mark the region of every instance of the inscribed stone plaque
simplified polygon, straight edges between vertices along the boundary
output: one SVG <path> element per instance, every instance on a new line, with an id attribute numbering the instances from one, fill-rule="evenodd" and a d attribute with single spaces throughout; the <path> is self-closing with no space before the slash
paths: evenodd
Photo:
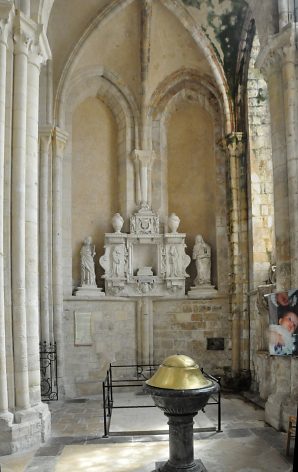
<path id="1" fill-rule="evenodd" d="M 75 312 L 75 345 L 77 346 L 92 345 L 91 330 L 91 313 L 87 313 Z"/>

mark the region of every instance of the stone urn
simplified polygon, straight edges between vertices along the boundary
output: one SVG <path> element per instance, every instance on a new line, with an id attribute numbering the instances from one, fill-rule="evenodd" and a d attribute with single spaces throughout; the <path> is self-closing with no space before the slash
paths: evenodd
<path id="1" fill-rule="evenodd" d="M 218 391 L 219 385 L 215 382 L 204 376 L 196 363 L 190 357 L 183 355 L 174 355 L 166 358 L 156 372 L 150 379 L 146 381 L 145 391 L 151 395 L 156 406 L 160 408 L 169 419 L 168 423 L 169 427 L 169 461 L 156 464 L 155 472 L 207 472 L 201 460 L 194 460 L 193 441 L 193 418 L 207 403 L 211 395 Z"/>
<path id="2" fill-rule="evenodd" d="M 112 218 L 112 225 L 115 232 L 116 233 L 120 233 L 124 223 L 124 221 L 122 217 L 119 213 L 115 213 L 115 214 Z"/>
<path id="3" fill-rule="evenodd" d="M 172 213 L 168 218 L 168 226 L 170 230 L 171 233 L 177 233 L 177 230 L 180 223 L 180 218 L 174 213 Z"/>

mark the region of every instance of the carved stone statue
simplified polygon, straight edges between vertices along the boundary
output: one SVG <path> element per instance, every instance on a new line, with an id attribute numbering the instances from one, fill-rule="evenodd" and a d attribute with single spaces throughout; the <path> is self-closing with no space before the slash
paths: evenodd
<path id="1" fill-rule="evenodd" d="M 177 245 L 171 245 L 169 248 L 169 267 L 170 277 L 177 277 L 180 275 L 179 272 L 180 260 L 178 250 L 176 246 Z"/>
<path id="2" fill-rule="evenodd" d="M 194 282 L 195 286 L 204 285 L 211 285 L 211 250 L 210 246 L 206 243 L 201 235 L 197 235 L 195 241 L 195 245 L 193 249 L 193 258 L 196 262 L 197 275 Z"/>
<path id="3" fill-rule="evenodd" d="M 124 263 L 123 258 L 123 250 L 122 246 L 118 245 L 114 247 L 112 254 L 112 261 L 113 259 L 112 267 L 113 275 L 114 277 L 118 277 L 121 275 L 121 271 L 123 263 Z"/>
<path id="4" fill-rule="evenodd" d="M 80 251 L 81 271 L 81 286 L 88 285 L 96 286 L 95 274 L 94 261 L 95 251 L 95 247 L 92 243 L 92 238 L 89 236 L 84 239 L 82 247 Z"/>

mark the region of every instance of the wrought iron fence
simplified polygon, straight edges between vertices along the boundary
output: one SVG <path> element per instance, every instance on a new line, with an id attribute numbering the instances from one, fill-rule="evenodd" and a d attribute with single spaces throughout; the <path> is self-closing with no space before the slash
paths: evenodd
<path id="1" fill-rule="evenodd" d="M 114 388 L 140 387 L 143 385 L 144 381 L 149 379 L 156 370 L 159 365 L 114 365 L 110 364 L 106 374 L 106 376 L 102 384 L 103 407 L 104 413 L 104 433 L 103 438 L 107 438 L 111 435 L 110 430 L 110 426 L 113 409 L 139 408 L 151 408 L 156 406 L 154 405 L 116 405 L 114 399 Z M 220 388 L 221 378 L 217 376 L 215 377 L 207 373 L 201 368 L 202 373 L 207 377 L 219 385 L 218 391 L 212 395 L 206 405 L 217 405 L 217 426 L 205 428 L 195 428 L 194 432 L 207 431 L 221 431 L 221 393 Z M 120 370 L 132 369 L 135 373 L 134 378 L 123 378 L 117 379 L 114 372 Z M 205 413 L 205 407 L 202 411 Z"/>
<path id="2" fill-rule="evenodd" d="M 58 390 L 57 367 L 57 348 L 56 343 L 48 343 L 45 341 L 40 343 L 40 362 L 41 384 L 41 397 L 42 401 L 53 401 L 58 400 Z"/>
<path id="3" fill-rule="evenodd" d="M 110 423 L 113 409 L 132 408 L 151 408 L 156 406 L 154 405 L 145 405 L 141 406 L 137 405 L 115 405 L 114 400 L 113 389 L 116 388 L 137 387 L 141 387 L 144 381 L 150 378 L 158 366 L 159 365 L 142 365 L 138 364 L 134 365 L 114 365 L 110 364 L 105 378 L 102 384 L 104 419 L 104 433 L 103 437 L 106 438 L 110 436 Z M 134 378 L 127 378 L 115 379 L 111 370 L 116 370 L 131 369 L 135 372 Z"/>

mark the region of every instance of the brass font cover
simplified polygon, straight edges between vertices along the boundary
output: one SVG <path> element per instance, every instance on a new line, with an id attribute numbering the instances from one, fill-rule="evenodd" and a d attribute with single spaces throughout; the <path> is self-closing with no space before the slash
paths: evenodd
<path id="1" fill-rule="evenodd" d="M 212 381 L 206 378 L 202 373 L 198 365 L 190 357 L 183 355 L 173 355 L 166 358 L 155 373 L 146 383 L 151 386 L 164 389 L 182 390 L 199 389 L 208 387 L 212 385 Z"/>

